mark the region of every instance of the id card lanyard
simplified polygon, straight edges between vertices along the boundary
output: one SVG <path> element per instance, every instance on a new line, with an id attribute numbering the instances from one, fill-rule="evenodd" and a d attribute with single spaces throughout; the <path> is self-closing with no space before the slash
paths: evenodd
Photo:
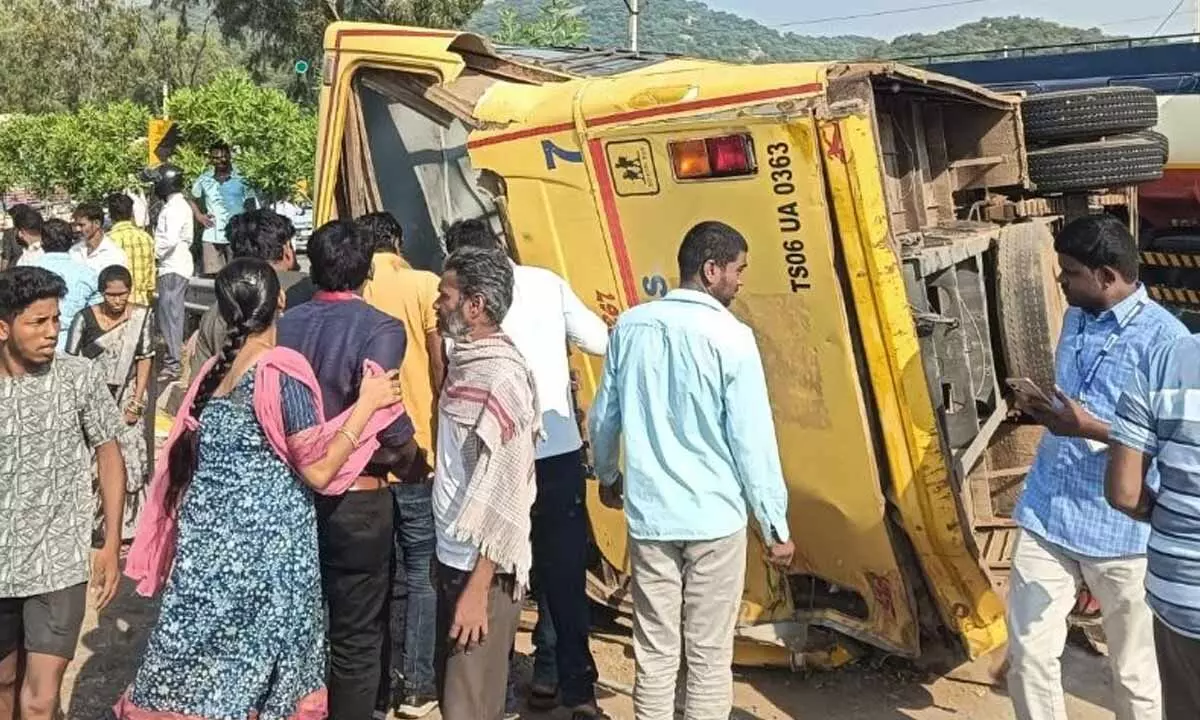
<path id="1" fill-rule="evenodd" d="M 1139 300 L 1135 306 L 1122 320 L 1118 321 L 1118 326 L 1110 333 L 1101 349 L 1083 377 L 1077 396 L 1078 401 L 1086 407 L 1086 394 L 1097 375 L 1103 363 L 1118 341 L 1121 334 L 1145 308 L 1147 304 L 1147 300 Z M 1084 345 L 1083 333 L 1086 327 L 1086 318 L 1081 317 L 1078 331 L 1079 343 L 1076 349 L 1076 367 L 1079 368 Z"/>

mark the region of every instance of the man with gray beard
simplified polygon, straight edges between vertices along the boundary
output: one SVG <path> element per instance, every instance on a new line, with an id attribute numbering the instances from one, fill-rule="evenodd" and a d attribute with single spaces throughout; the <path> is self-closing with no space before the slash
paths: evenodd
<path id="1" fill-rule="evenodd" d="M 433 506 L 437 538 L 438 645 L 436 659 L 440 709 L 444 720 L 497 719 L 504 714 L 509 659 L 531 566 L 530 511 L 535 496 L 534 469 L 536 441 L 541 431 L 534 380 L 522 355 L 499 327 L 513 300 L 513 270 L 506 255 L 498 249 L 466 247 L 454 252 L 445 263 L 436 308 L 440 333 L 453 341 L 439 404 Z"/>

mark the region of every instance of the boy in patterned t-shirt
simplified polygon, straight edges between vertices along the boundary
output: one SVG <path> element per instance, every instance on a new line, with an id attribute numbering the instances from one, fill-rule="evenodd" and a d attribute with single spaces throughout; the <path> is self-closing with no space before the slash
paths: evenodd
<path id="1" fill-rule="evenodd" d="M 91 575 L 95 605 L 103 609 L 117 590 L 125 480 L 125 467 L 116 439 L 121 419 L 101 368 L 82 358 L 55 355 L 60 321 L 58 306 L 67 289 L 61 277 L 38 267 L 16 267 L 0 273 L 0 718 L 17 716 L 29 720 L 48 720 L 56 716 L 64 671 L 74 654 L 85 610 L 87 581 Z M 93 452 L 97 463 L 105 526 L 103 547 L 92 555 L 93 498 L 91 468 Z M 16 682 L 19 652 L 24 651 L 25 668 L 18 709 Z"/>

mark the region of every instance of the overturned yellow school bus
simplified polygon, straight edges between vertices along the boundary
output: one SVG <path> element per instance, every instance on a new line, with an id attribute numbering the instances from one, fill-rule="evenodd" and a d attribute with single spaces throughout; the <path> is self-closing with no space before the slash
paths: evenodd
<path id="1" fill-rule="evenodd" d="M 754 328 L 764 358 L 790 501 L 790 520 L 798 551 L 789 573 L 771 571 L 752 542 L 739 630 L 739 662 L 796 664 L 819 656 L 835 663 L 842 652 L 829 637 L 851 638 L 902 656 L 919 657 L 947 647 L 974 658 L 1005 642 L 1002 593 L 1011 521 L 1007 516 L 1038 432 L 1010 424 L 1001 388 L 1007 375 L 1053 380 L 1051 349 L 1064 306 L 1055 284 L 1050 222 L 1065 212 L 1066 199 L 1038 197 L 1029 183 L 1018 101 L 963 82 L 890 63 L 736 65 L 657 55 L 496 47 L 476 35 L 449 31 L 340 23 L 326 32 L 315 197 L 317 223 L 386 208 L 406 226 L 406 253 L 415 265 L 440 269 L 443 228 L 463 217 L 485 217 L 505 236 L 518 262 L 551 268 L 567 279 L 582 299 L 610 322 L 625 308 L 660 296 L 676 283 L 675 253 L 685 231 L 700 220 L 719 219 L 742 231 L 750 245 L 750 266 L 733 311 Z M 621 609 L 628 601 L 624 518 L 600 505 L 592 487 L 589 509 L 597 555 L 590 586 L 595 599 Z M 574 356 L 583 409 L 595 388 L 601 360 Z M 1084 199 L 1094 205 L 1124 201 L 1116 192 Z"/>

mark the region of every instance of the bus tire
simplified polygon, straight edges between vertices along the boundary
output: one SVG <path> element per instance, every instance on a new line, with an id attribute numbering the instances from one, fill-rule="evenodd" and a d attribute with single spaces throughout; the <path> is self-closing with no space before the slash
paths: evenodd
<path id="1" fill-rule="evenodd" d="M 1046 223 L 1037 220 L 1004 226 L 996 242 L 996 284 L 995 293 L 1005 376 L 1015 378 L 1029 378 L 1042 387 L 1053 387 L 1056 380 L 1054 355 L 1067 305 L 1056 278 L 1058 270 L 1053 234 Z"/>
<path id="2" fill-rule="evenodd" d="M 1158 108 L 1156 95 L 1153 90 L 1137 87 L 1103 87 L 1097 88 L 1044 93 L 1027 96 L 1022 103 L 1022 114 L 1026 138 L 1033 143 L 1068 140 L 1085 140 L 1149 129 L 1156 125 L 1158 120 Z"/>
<path id="3" fill-rule="evenodd" d="M 1127 135 L 1101 141 L 1063 145 L 1029 151 L 1027 155 L 1030 179 L 1039 192 L 1046 193 L 1118 188 L 1161 179 L 1166 159 L 1160 143 L 1151 138 Z"/>
<path id="4" fill-rule="evenodd" d="M 1147 139 L 1157 144 L 1161 149 L 1164 159 L 1164 164 L 1169 157 L 1170 145 L 1168 137 L 1162 133 L 1152 130 L 1146 130 L 1131 134 L 1133 136 Z"/>

